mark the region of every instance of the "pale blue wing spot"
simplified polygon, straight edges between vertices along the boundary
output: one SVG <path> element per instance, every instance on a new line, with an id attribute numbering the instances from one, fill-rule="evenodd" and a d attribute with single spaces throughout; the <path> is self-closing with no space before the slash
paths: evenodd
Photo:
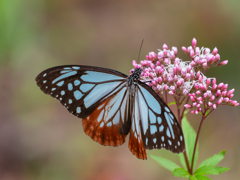
<path id="1" fill-rule="evenodd" d="M 171 119 L 166 111 L 165 113 L 164 111 L 165 120 L 166 118 L 167 123 L 172 135 L 172 138 L 175 139 L 175 137 L 173 129 L 171 123 Z"/>
<path id="2" fill-rule="evenodd" d="M 44 80 L 43 83 L 45 84 L 47 81 L 48 80 Z"/>
<path id="3" fill-rule="evenodd" d="M 50 89 L 53 91 L 54 91 L 57 89 L 55 88 Z"/>
<path id="4" fill-rule="evenodd" d="M 65 91 L 63 89 L 61 92 L 61 95 L 64 95 L 65 93 Z"/>
<path id="5" fill-rule="evenodd" d="M 149 109 L 149 115 L 150 123 L 152 124 L 156 123 L 156 117 L 154 113 Z"/>
<path id="6" fill-rule="evenodd" d="M 158 124 L 161 124 L 162 122 L 162 118 L 161 117 L 157 117 Z"/>
<path id="7" fill-rule="evenodd" d="M 180 142 L 179 141 L 177 142 L 178 146 L 180 146 Z"/>
<path id="8" fill-rule="evenodd" d="M 71 68 L 70 67 L 66 67 L 62 69 L 71 70 Z"/>
<path id="9" fill-rule="evenodd" d="M 135 131 L 134 135 L 136 139 L 137 137 L 137 133 Z"/>
<path id="10" fill-rule="evenodd" d="M 67 73 L 72 71 L 71 70 L 64 70 L 59 73 L 63 74 Z"/>
<path id="11" fill-rule="evenodd" d="M 68 100 L 69 104 L 72 104 L 72 99 L 70 99 Z"/>
<path id="12" fill-rule="evenodd" d="M 149 93 L 146 89 L 141 86 L 139 86 L 148 104 L 148 105 L 155 113 L 160 114 L 161 114 L 161 108 L 159 102 L 154 98 L 155 97 L 150 94 L 152 93 Z"/>
<path id="13" fill-rule="evenodd" d="M 83 84 L 80 86 L 80 90 L 85 93 L 86 92 L 92 89 L 95 85 L 96 84 Z"/>
<path id="14" fill-rule="evenodd" d="M 97 109 L 100 109 L 105 105 L 103 104 L 99 106 L 98 105 Z"/>
<path id="15" fill-rule="evenodd" d="M 168 112 L 170 112 L 169 108 L 166 106 L 165 105 L 165 110 Z"/>
<path id="16" fill-rule="evenodd" d="M 47 89 L 48 87 L 49 86 L 44 87 Z"/>
<path id="17" fill-rule="evenodd" d="M 58 96 L 59 95 L 56 95 L 56 99 Z"/>
<path id="18" fill-rule="evenodd" d="M 81 108 L 79 107 L 76 108 L 77 113 L 81 113 Z"/>
<path id="19" fill-rule="evenodd" d="M 171 147 L 172 143 L 169 139 L 168 141 L 168 142 Z"/>
<path id="20" fill-rule="evenodd" d="M 124 122 L 125 118 L 124 120 L 125 116 L 125 112 L 127 104 L 126 100 L 127 101 L 128 94 L 126 94 L 122 103 L 120 111 L 121 111 L 121 118 Z"/>
<path id="21" fill-rule="evenodd" d="M 79 80 L 75 80 L 74 83 L 75 87 L 76 86 L 80 85 L 80 81 Z"/>
<path id="22" fill-rule="evenodd" d="M 104 112 L 104 111 L 103 109 L 98 117 L 97 121 L 100 122 L 102 120 Z"/>
<path id="23" fill-rule="evenodd" d="M 103 127 L 104 126 L 104 122 L 103 121 L 100 125 L 100 127 Z"/>
<path id="24" fill-rule="evenodd" d="M 138 91 L 138 93 L 137 93 L 139 97 L 139 104 L 141 111 L 140 109 L 141 117 L 142 121 L 141 121 L 144 134 L 146 134 L 148 127 L 148 107 L 145 101 L 144 100 L 144 99 L 141 93 Z M 137 102 L 136 99 L 135 102 Z"/>
<path id="25" fill-rule="evenodd" d="M 174 115 L 173 117 L 172 113 L 169 113 L 169 117 L 170 115 L 171 119 L 174 119 Z M 171 120 L 172 124 L 175 122 L 172 121 Z M 175 124 L 176 124 L 177 123 L 175 123 Z"/>
<path id="26" fill-rule="evenodd" d="M 164 138 L 165 139 L 163 135 L 161 138 L 162 142 L 164 142 Z"/>
<path id="27" fill-rule="evenodd" d="M 74 91 L 74 96 L 76 100 L 79 100 L 83 95 L 79 90 L 75 90 L 77 91 Z"/>
<path id="28" fill-rule="evenodd" d="M 107 106 L 107 110 L 109 110 L 105 113 L 107 114 L 106 119 L 107 122 L 118 110 L 118 108 L 119 108 L 125 92 L 126 90 L 126 88 L 123 88 L 119 93 L 118 91 L 118 95 L 117 93 L 114 98 L 110 100 Z"/>
<path id="29" fill-rule="evenodd" d="M 182 135 L 180 135 L 180 141 L 184 140 L 182 139 Z"/>
<path id="30" fill-rule="evenodd" d="M 159 128 L 159 131 L 162 132 L 164 128 L 164 126 L 162 124 Z"/>
<path id="31" fill-rule="evenodd" d="M 170 137 L 171 137 L 171 135 L 169 129 L 170 128 L 167 128 L 166 133 L 167 136 Z"/>
<path id="32" fill-rule="evenodd" d="M 114 125 L 118 124 L 120 119 L 120 115 L 119 110 L 118 112 L 115 116 L 112 122 L 113 122 Z"/>
<path id="33" fill-rule="evenodd" d="M 147 146 L 148 142 L 148 138 L 146 138 L 146 143 L 145 143 Z"/>
<path id="34" fill-rule="evenodd" d="M 42 76 L 44 77 L 48 74 L 46 73 Z"/>
<path id="35" fill-rule="evenodd" d="M 57 86 L 62 86 L 64 83 L 64 81 L 59 81 L 61 82 L 57 83 Z"/>
<path id="36" fill-rule="evenodd" d="M 62 101 L 62 98 L 59 98 L 60 101 Z"/>
<path id="37" fill-rule="evenodd" d="M 110 122 L 106 124 L 108 125 L 106 126 L 111 127 L 112 126 L 112 122 Z"/>
<path id="38" fill-rule="evenodd" d="M 53 84 L 58 81 L 60 80 L 74 75 L 77 74 L 77 71 L 71 71 L 71 72 L 64 74 L 53 80 L 52 83 Z"/>
<path id="39" fill-rule="evenodd" d="M 71 67 L 76 70 L 80 69 L 80 67 L 75 66 Z"/>
<path id="40" fill-rule="evenodd" d="M 68 83 L 68 90 L 71 91 L 73 90 L 73 86 L 72 83 Z"/>
<path id="41" fill-rule="evenodd" d="M 88 108 L 93 104 L 99 100 L 99 99 L 103 97 L 109 93 L 118 85 L 119 85 L 120 82 L 108 82 L 110 83 L 106 83 L 100 84 L 94 87 L 92 91 L 84 98 L 84 103 L 86 108 Z"/>
<path id="42" fill-rule="evenodd" d="M 157 128 L 156 125 L 150 125 L 150 132 L 152 135 L 157 132 Z"/>
<path id="43" fill-rule="evenodd" d="M 134 114 L 134 120 L 132 120 L 136 122 L 135 123 L 136 132 L 139 136 L 140 132 L 139 125 L 140 124 L 136 123 L 139 119 L 140 121 L 139 112 L 140 111 L 137 104 L 135 102 L 134 109 L 135 107 Z"/>
<path id="44" fill-rule="evenodd" d="M 81 79 L 88 82 L 100 82 L 112 80 L 120 80 L 125 79 L 125 78 L 115 75 L 107 73 L 92 71 L 85 71 L 85 73 L 88 73 L 83 75 L 82 74 Z"/>
<path id="45" fill-rule="evenodd" d="M 133 119 L 132 122 L 132 126 L 131 127 L 133 132 L 135 132 L 135 119 Z"/>
<path id="46" fill-rule="evenodd" d="M 157 139 L 155 138 L 154 137 L 153 142 L 156 143 Z"/>

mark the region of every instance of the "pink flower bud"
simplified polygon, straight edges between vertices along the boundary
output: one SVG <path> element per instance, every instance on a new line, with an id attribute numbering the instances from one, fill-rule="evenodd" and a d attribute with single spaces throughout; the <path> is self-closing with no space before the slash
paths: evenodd
<path id="1" fill-rule="evenodd" d="M 192 43 L 192 47 L 195 48 L 197 43 L 197 40 L 194 38 L 193 37 Z"/>
<path id="2" fill-rule="evenodd" d="M 229 102 L 231 106 L 238 106 L 240 104 L 238 102 L 234 100 L 235 101 L 231 100 Z"/>
<path id="3" fill-rule="evenodd" d="M 168 90 L 169 87 L 166 85 L 164 86 L 164 90 Z"/>
<path id="4" fill-rule="evenodd" d="M 164 42 L 163 46 L 163 50 L 164 49 L 168 50 L 168 47 Z"/>
<path id="5" fill-rule="evenodd" d="M 222 94 L 223 98 L 224 97 L 227 95 L 227 91 L 223 91 Z"/>
<path id="6" fill-rule="evenodd" d="M 217 64 L 217 66 L 222 66 L 227 64 L 228 62 L 228 60 L 224 60 L 226 61 L 223 61 Z"/>
<path id="7" fill-rule="evenodd" d="M 190 112 L 193 114 L 196 112 L 193 110 Z"/>
<path id="8" fill-rule="evenodd" d="M 187 104 L 185 104 L 184 107 L 187 108 L 187 109 L 193 107 L 191 105 Z"/>
<path id="9" fill-rule="evenodd" d="M 190 53 L 190 57 L 193 57 L 195 55 L 194 50 L 191 50 Z"/>
<path id="10" fill-rule="evenodd" d="M 157 82 L 153 80 L 151 83 L 153 86 L 156 86 Z"/>
<path id="11" fill-rule="evenodd" d="M 215 96 L 213 94 L 210 99 L 212 101 L 214 101 L 215 100 Z"/>
<path id="12" fill-rule="evenodd" d="M 213 55 L 215 55 L 219 52 L 218 51 L 217 47 L 215 47 L 212 52 Z"/>
<path id="13" fill-rule="evenodd" d="M 212 109 L 214 109 L 218 108 L 217 107 L 216 103 L 215 105 L 214 103 L 212 107 L 214 108 Z"/>
<path id="14" fill-rule="evenodd" d="M 216 96 L 219 97 L 221 95 L 221 91 L 219 90 L 217 90 Z"/>
<path id="15" fill-rule="evenodd" d="M 221 88 L 223 88 L 221 87 L 225 84 L 221 83 L 218 85 L 219 90 Z"/>
<path id="16" fill-rule="evenodd" d="M 187 55 L 188 53 L 188 52 L 187 48 L 183 46 L 182 49 Z"/>
<path id="17" fill-rule="evenodd" d="M 228 102 L 229 100 L 229 98 L 224 98 L 223 101 Z"/>
<path id="18" fill-rule="evenodd" d="M 177 47 L 172 47 L 172 51 L 173 51 L 175 55 L 179 52 L 178 51 Z"/>
<path id="19" fill-rule="evenodd" d="M 210 106 L 211 108 L 212 104 L 211 102 L 210 102 L 208 102 L 208 106 Z"/>
<path id="20" fill-rule="evenodd" d="M 200 95 L 202 93 L 200 92 L 202 91 L 198 90 L 197 89 L 196 94 Z"/>
<path id="21" fill-rule="evenodd" d="M 192 95 L 190 98 L 192 102 L 195 102 L 195 99 Z"/>
<path id="22" fill-rule="evenodd" d="M 195 53 L 196 55 L 200 55 L 201 51 L 199 47 L 196 47 L 195 49 Z"/>
<path id="23" fill-rule="evenodd" d="M 232 94 L 234 94 L 232 93 L 236 90 L 234 89 L 230 90 L 227 92 L 227 94 L 228 96 Z"/>
<path id="24" fill-rule="evenodd" d="M 205 50 L 204 54 L 209 54 L 210 53 L 210 49 L 209 48 L 205 48 Z"/>
<path id="25" fill-rule="evenodd" d="M 219 98 L 218 102 L 217 100 L 217 105 L 221 104 L 223 100 L 223 97 L 222 97 L 220 98 Z"/>

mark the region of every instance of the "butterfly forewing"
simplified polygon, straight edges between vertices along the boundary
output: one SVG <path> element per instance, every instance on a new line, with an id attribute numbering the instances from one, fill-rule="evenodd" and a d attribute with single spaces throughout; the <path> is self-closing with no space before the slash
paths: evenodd
<path id="1" fill-rule="evenodd" d="M 91 114 L 98 105 L 106 99 L 109 95 L 113 91 L 119 87 L 125 80 L 127 76 L 117 71 L 105 68 L 86 66 L 69 65 L 67 66 L 60 66 L 51 68 L 46 70 L 39 74 L 36 78 L 37 85 L 40 87 L 43 92 L 57 99 L 67 108 L 69 112 L 80 118 L 84 118 Z"/>
<path id="2" fill-rule="evenodd" d="M 164 148 L 173 152 L 178 153 L 182 152 L 185 148 L 182 130 L 177 120 L 174 115 L 168 107 L 164 102 L 150 87 L 143 83 L 139 82 L 136 94 L 138 94 L 138 100 L 137 104 L 139 105 L 140 113 L 140 120 L 138 121 L 141 125 L 141 129 L 142 137 L 143 144 L 146 149 L 160 149 Z"/>

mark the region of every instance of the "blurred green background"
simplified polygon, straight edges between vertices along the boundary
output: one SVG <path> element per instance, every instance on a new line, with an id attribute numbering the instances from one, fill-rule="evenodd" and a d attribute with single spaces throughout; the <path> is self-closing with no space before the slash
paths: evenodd
<path id="1" fill-rule="evenodd" d="M 161 50 L 164 42 L 170 47 L 177 46 L 179 51 L 179 57 L 185 60 L 189 59 L 181 50 L 181 46 L 189 46 L 194 36 L 198 41 L 197 45 L 211 48 L 217 47 L 222 60 L 229 59 L 228 65 L 212 69 L 207 73 L 207 77 L 216 77 L 218 83 L 223 82 L 229 84 L 229 89 L 236 88 L 234 99 L 240 101 L 240 83 L 239 79 L 240 71 L 240 0 L 180 0 L 151 0 L 147 1 L 127 0 L 118 1 L 102 0 L 91 1 L 87 0 L 0 0 L 0 180 L 74 180 L 78 179 L 94 180 L 173 179 L 172 175 L 149 157 L 147 161 L 138 160 L 128 149 L 128 142 L 118 148 L 102 146 L 90 139 L 83 131 L 81 120 L 73 116 L 55 100 L 41 92 L 35 83 L 35 77 L 43 70 L 53 66 L 68 64 L 82 64 L 112 68 L 127 74 L 132 67 L 132 60 L 137 59 L 139 48 L 142 38 L 145 38 L 140 59 L 144 59 L 147 52 Z M 200 151 L 198 164 L 203 160 L 226 148 L 227 153 L 220 166 L 232 168 L 219 176 L 209 176 L 213 179 L 223 180 L 228 179 L 238 179 L 240 175 L 240 140 L 240 107 L 220 107 L 205 121 L 200 138 Z M 147 153 L 172 159 L 179 163 L 176 154 L 162 150 L 154 150 Z M 190 114 L 189 119 L 196 130 L 199 123 L 199 117 Z"/>

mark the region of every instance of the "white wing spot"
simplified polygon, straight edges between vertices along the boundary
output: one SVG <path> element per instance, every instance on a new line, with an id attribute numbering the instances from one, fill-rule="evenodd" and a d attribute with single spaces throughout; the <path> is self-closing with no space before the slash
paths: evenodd
<path id="1" fill-rule="evenodd" d="M 156 143 L 156 138 L 155 139 L 154 137 L 153 142 Z"/>
<path id="2" fill-rule="evenodd" d="M 180 141 L 184 140 L 182 139 L 182 135 L 180 135 Z"/>
<path id="3" fill-rule="evenodd" d="M 172 143 L 169 139 L 168 141 L 168 142 L 171 147 Z"/>
<path id="4" fill-rule="evenodd" d="M 44 80 L 43 83 L 46 83 L 47 81 L 48 80 Z"/>
<path id="5" fill-rule="evenodd" d="M 46 73 L 42 76 L 44 77 L 48 74 Z"/>
<path id="6" fill-rule="evenodd" d="M 178 146 L 180 146 L 180 142 L 179 141 L 177 142 Z"/>

